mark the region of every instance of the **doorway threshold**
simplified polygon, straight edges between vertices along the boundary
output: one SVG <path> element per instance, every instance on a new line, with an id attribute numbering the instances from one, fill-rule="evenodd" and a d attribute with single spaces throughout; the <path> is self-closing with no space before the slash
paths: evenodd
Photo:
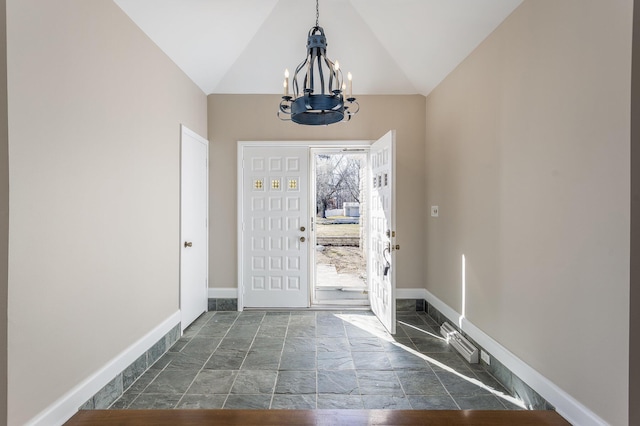
<path id="1" fill-rule="evenodd" d="M 281 308 L 264 308 L 256 307 L 250 308 L 246 307 L 242 310 L 247 311 L 261 311 L 272 312 L 315 311 L 333 311 L 337 310 L 346 311 L 346 310 L 353 311 L 371 311 L 370 305 L 338 304 L 322 304 L 320 305 L 313 305 L 309 307 Z"/>

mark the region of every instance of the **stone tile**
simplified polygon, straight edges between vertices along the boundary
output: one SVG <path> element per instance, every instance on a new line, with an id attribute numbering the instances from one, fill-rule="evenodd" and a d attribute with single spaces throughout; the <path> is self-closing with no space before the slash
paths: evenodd
<path id="1" fill-rule="evenodd" d="M 225 395 L 184 395 L 176 407 L 178 409 L 221 409 L 224 403 L 227 396 Z"/>
<path id="2" fill-rule="evenodd" d="M 346 395 L 324 394 L 317 394 L 317 409 L 364 409 L 364 405 L 361 396 L 357 395 Z"/>
<path id="3" fill-rule="evenodd" d="M 139 395 L 139 393 L 126 392 L 121 396 L 108 408 L 113 409 L 127 409 L 130 405 Z"/>
<path id="4" fill-rule="evenodd" d="M 190 371 L 186 370 L 164 370 L 154 379 L 144 391 L 144 393 L 157 394 L 183 394 L 187 389 L 197 374 L 197 370 Z"/>
<path id="5" fill-rule="evenodd" d="M 512 379 L 512 392 L 515 397 L 523 401 L 526 407 L 530 409 L 541 410 L 546 410 L 554 408 L 537 393 L 519 378 L 513 374 Z"/>
<path id="6" fill-rule="evenodd" d="M 204 366 L 205 369 L 220 370 L 239 370 L 248 352 L 247 351 L 235 350 L 231 349 L 227 350 L 223 349 L 217 349 L 208 360 Z"/>
<path id="7" fill-rule="evenodd" d="M 398 313 L 401 312 L 415 312 L 416 310 L 416 300 L 414 299 L 396 299 L 396 310 Z"/>
<path id="8" fill-rule="evenodd" d="M 350 350 L 353 352 L 364 352 L 381 351 L 385 351 L 379 339 L 374 337 L 364 338 L 355 338 L 349 337 Z"/>
<path id="9" fill-rule="evenodd" d="M 216 311 L 237 311 L 238 307 L 237 306 L 237 299 L 233 298 L 234 299 L 226 299 L 222 298 L 224 299 L 216 299 Z"/>
<path id="10" fill-rule="evenodd" d="M 249 351 L 241 368 L 243 370 L 277 370 L 279 366 L 281 353 L 280 351 Z"/>
<path id="11" fill-rule="evenodd" d="M 123 380 L 123 389 L 126 390 L 146 371 L 147 367 L 147 359 L 145 353 L 138 358 L 131 364 L 122 372 Z"/>
<path id="12" fill-rule="evenodd" d="M 179 352 L 181 353 L 168 352 L 163 356 L 171 360 L 165 369 L 165 370 L 188 370 L 195 371 L 199 370 L 203 367 L 209 356 L 208 354 L 196 354 L 192 355 Z"/>
<path id="13" fill-rule="evenodd" d="M 402 409 L 406 410 L 411 409 L 411 406 L 408 399 L 404 396 L 386 395 L 368 395 L 365 397 L 363 397 L 364 409 Z"/>
<path id="14" fill-rule="evenodd" d="M 189 343 L 190 339 L 191 338 L 186 338 L 182 337 L 172 345 L 169 349 L 170 352 L 179 352 Z"/>
<path id="15" fill-rule="evenodd" d="M 278 394 L 316 394 L 316 371 L 279 371 L 277 379 L 275 393 Z"/>
<path id="16" fill-rule="evenodd" d="M 216 311 L 216 299 L 214 298 L 208 298 L 208 311 Z"/>
<path id="17" fill-rule="evenodd" d="M 508 394 L 508 392 L 500 382 L 489 373 L 485 371 L 474 371 L 475 375 L 479 381 L 492 390 L 499 393 L 504 394 Z"/>
<path id="18" fill-rule="evenodd" d="M 228 335 L 227 337 L 223 338 L 218 347 L 220 349 L 248 350 L 254 338 L 236 338 Z"/>
<path id="19" fill-rule="evenodd" d="M 277 375 L 276 371 L 243 370 L 238 373 L 230 392 L 232 394 L 272 394 L 274 390 Z"/>
<path id="20" fill-rule="evenodd" d="M 352 354 L 353 361 L 357 370 L 392 370 L 392 366 L 385 352 L 357 352 L 353 351 Z"/>
<path id="21" fill-rule="evenodd" d="M 79 407 L 79 410 L 91 410 L 95 409 L 95 407 L 93 397 L 90 398 L 90 399 L 86 401 L 83 405 Z"/>
<path id="22" fill-rule="evenodd" d="M 248 325 L 250 324 L 255 325 L 259 325 L 262 321 L 265 316 L 265 312 L 251 312 L 245 311 L 240 313 L 236 321 L 235 325 Z"/>
<path id="23" fill-rule="evenodd" d="M 251 346 L 252 351 L 262 350 L 271 351 L 282 351 L 284 346 L 284 335 L 280 337 L 263 337 L 261 332 L 258 337 L 255 338 Z"/>
<path id="24" fill-rule="evenodd" d="M 235 322 L 240 313 L 236 311 L 232 311 L 228 312 L 215 312 L 214 316 L 209 320 L 209 324 L 221 324 L 230 325 Z"/>
<path id="25" fill-rule="evenodd" d="M 424 312 L 425 310 L 425 305 L 426 307 L 425 300 L 423 299 L 416 299 L 416 311 L 420 312 Z"/>
<path id="26" fill-rule="evenodd" d="M 341 325 L 318 325 L 316 328 L 316 337 L 320 338 L 323 337 L 337 337 L 346 338 L 346 332 L 343 326 Z"/>
<path id="27" fill-rule="evenodd" d="M 141 376 L 129 387 L 128 392 L 133 392 L 137 394 L 145 390 L 148 385 L 160 374 L 161 370 L 148 370 Z"/>
<path id="28" fill-rule="evenodd" d="M 213 353 L 221 342 L 221 338 L 217 337 L 201 337 L 198 335 L 191 339 L 189 343 L 185 346 L 181 352 L 182 354 L 194 356 L 200 358 L 204 356 L 207 358 Z"/>
<path id="29" fill-rule="evenodd" d="M 289 325 L 287 333 L 287 337 L 303 337 L 312 338 L 316 337 L 316 330 L 315 326 L 308 326 L 304 325 L 300 326 L 293 325 Z"/>
<path id="30" fill-rule="evenodd" d="M 452 352 L 453 350 L 451 346 L 446 342 L 446 340 L 429 336 L 423 337 L 412 337 L 411 340 L 419 352 L 427 354 L 432 353 Z"/>
<path id="31" fill-rule="evenodd" d="M 228 323 L 219 323 L 211 321 L 202 327 L 194 337 L 205 338 L 205 337 L 218 338 L 222 338 L 227 335 L 232 325 Z"/>
<path id="32" fill-rule="evenodd" d="M 318 371 L 317 376 L 318 393 L 327 394 L 337 394 L 346 395 L 359 394 L 358 381 L 354 370 L 343 370 L 339 371 Z"/>
<path id="33" fill-rule="evenodd" d="M 94 404 L 94 409 L 106 409 L 118 399 L 123 393 L 123 378 L 122 374 L 119 374 L 99 391 L 95 394 L 93 398 Z"/>
<path id="34" fill-rule="evenodd" d="M 317 343 L 315 338 L 291 337 L 287 337 L 284 345 L 283 352 L 311 352 L 316 350 Z"/>
<path id="35" fill-rule="evenodd" d="M 421 357 L 408 352 L 400 353 L 402 352 L 386 352 L 388 358 L 394 370 L 400 370 L 404 369 L 417 370 L 421 370 L 432 371 L 432 370 L 428 363 Z"/>
<path id="36" fill-rule="evenodd" d="M 318 352 L 346 352 L 351 350 L 351 346 L 348 339 L 340 337 L 336 338 L 328 338 L 324 337 L 322 338 L 316 338 L 316 348 Z"/>
<path id="37" fill-rule="evenodd" d="M 476 383 L 473 382 L 478 380 L 472 375 L 460 377 L 459 375 L 453 373 L 442 371 L 436 371 L 436 374 L 446 389 L 453 397 L 486 395 L 490 392 Z"/>
<path id="38" fill-rule="evenodd" d="M 456 402 L 462 410 L 504 410 L 506 409 L 502 403 L 493 395 L 480 395 L 476 396 L 453 396 Z"/>
<path id="39" fill-rule="evenodd" d="M 253 339 L 256 335 L 260 326 L 259 324 L 250 324 L 238 325 L 237 321 L 233 326 L 231 326 L 228 332 L 228 336 L 232 336 L 235 338 L 240 338 Z"/>
<path id="40" fill-rule="evenodd" d="M 165 336 L 165 340 L 166 348 L 168 349 L 170 348 L 179 340 L 180 336 L 180 328 L 181 326 L 182 325 L 178 324 L 172 328 Z"/>
<path id="41" fill-rule="evenodd" d="M 405 396 L 400 383 L 396 375 L 393 371 L 382 371 L 356 370 L 361 395 L 382 395 Z M 370 408 L 365 405 L 365 408 Z"/>
<path id="42" fill-rule="evenodd" d="M 422 395 L 437 396 L 448 395 L 447 391 L 438 378 L 433 372 L 427 372 L 423 370 L 419 371 L 400 370 L 395 372 L 406 395 Z"/>
<path id="43" fill-rule="evenodd" d="M 228 395 L 228 396 L 223 407 L 225 409 L 268 409 L 270 405 L 272 397 L 271 395 Z"/>
<path id="44" fill-rule="evenodd" d="M 346 324 L 344 327 L 347 335 L 350 338 L 369 338 L 373 337 L 371 332 L 360 327 L 355 326 L 350 324 Z"/>
<path id="45" fill-rule="evenodd" d="M 204 394 L 208 395 L 213 394 L 225 394 L 229 393 L 238 373 L 237 371 L 223 370 L 203 370 L 197 374 L 197 376 L 186 392 L 188 394 Z"/>
<path id="46" fill-rule="evenodd" d="M 271 409 L 316 409 L 316 394 L 294 395 L 282 395 L 274 395 L 271 405 Z"/>
<path id="47" fill-rule="evenodd" d="M 281 370 L 299 370 L 297 371 L 306 370 L 316 370 L 316 351 L 312 352 L 283 352 L 278 369 Z"/>
<path id="48" fill-rule="evenodd" d="M 453 352 L 433 352 L 426 355 L 430 364 L 435 371 L 443 368 L 448 369 L 452 369 L 466 376 L 473 376 L 473 373 L 470 368 L 468 363 L 459 355 Z M 442 364 L 446 367 L 442 367 L 438 364 Z"/>
<path id="49" fill-rule="evenodd" d="M 355 369 L 355 365 L 352 358 L 351 352 L 317 352 L 317 366 L 318 370 L 351 370 Z"/>
<path id="50" fill-rule="evenodd" d="M 182 394 L 162 394 L 142 393 L 129 405 L 128 409 L 173 409 L 177 404 Z"/>
<path id="51" fill-rule="evenodd" d="M 264 338 L 280 338 L 284 339 L 286 335 L 287 331 L 287 325 L 278 325 L 266 324 L 263 322 L 259 328 L 257 336 Z"/>
<path id="52" fill-rule="evenodd" d="M 411 405 L 412 409 L 417 410 L 457 410 L 460 408 L 450 396 L 446 395 L 435 396 L 429 395 L 409 395 L 407 397 Z"/>
<path id="53" fill-rule="evenodd" d="M 154 364 L 164 353 L 168 349 L 166 346 L 166 341 L 163 337 L 150 348 L 147 352 L 147 365 L 150 366 Z"/>

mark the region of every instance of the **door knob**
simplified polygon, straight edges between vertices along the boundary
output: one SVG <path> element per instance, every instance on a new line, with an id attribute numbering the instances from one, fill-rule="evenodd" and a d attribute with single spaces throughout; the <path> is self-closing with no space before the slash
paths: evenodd
<path id="1" fill-rule="evenodd" d="M 307 229 L 303 226 L 301 226 L 300 229 L 301 232 L 303 232 Z"/>
<path id="2" fill-rule="evenodd" d="M 306 240 L 306 238 L 304 237 L 300 237 L 300 242 L 305 242 Z"/>
<path id="3" fill-rule="evenodd" d="M 192 242 L 186 242 L 185 240 L 184 246 L 185 248 L 190 247 L 192 247 Z"/>

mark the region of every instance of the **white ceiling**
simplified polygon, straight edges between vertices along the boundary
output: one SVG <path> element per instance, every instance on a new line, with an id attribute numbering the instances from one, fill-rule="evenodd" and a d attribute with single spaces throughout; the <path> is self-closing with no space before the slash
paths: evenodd
<path id="1" fill-rule="evenodd" d="M 320 25 L 324 28 L 328 43 L 327 57 L 339 61 L 344 71 L 352 71 L 354 94 L 428 94 L 520 4 L 523 0 L 320 0 Z M 284 68 L 292 70 L 305 58 L 307 33 L 315 23 L 315 0 L 114 0 L 130 17 L 205 93 L 260 94 L 281 93 Z"/>

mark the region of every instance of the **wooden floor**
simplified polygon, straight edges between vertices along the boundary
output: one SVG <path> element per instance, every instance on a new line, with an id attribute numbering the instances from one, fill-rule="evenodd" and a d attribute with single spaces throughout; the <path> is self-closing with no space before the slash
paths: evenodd
<path id="1" fill-rule="evenodd" d="M 438 410 L 425 411 L 421 410 L 87 410 L 78 412 L 64 425 L 71 426 L 112 426 L 116 425 L 129 426 L 147 425 L 162 426 L 187 425 L 191 426 L 202 425 L 241 425 L 245 426 L 260 425 L 350 425 L 423 425 L 526 426 L 565 426 L 570 424 L 554 411 L 480 411 L 458 410 L 454 411 Z"/>

